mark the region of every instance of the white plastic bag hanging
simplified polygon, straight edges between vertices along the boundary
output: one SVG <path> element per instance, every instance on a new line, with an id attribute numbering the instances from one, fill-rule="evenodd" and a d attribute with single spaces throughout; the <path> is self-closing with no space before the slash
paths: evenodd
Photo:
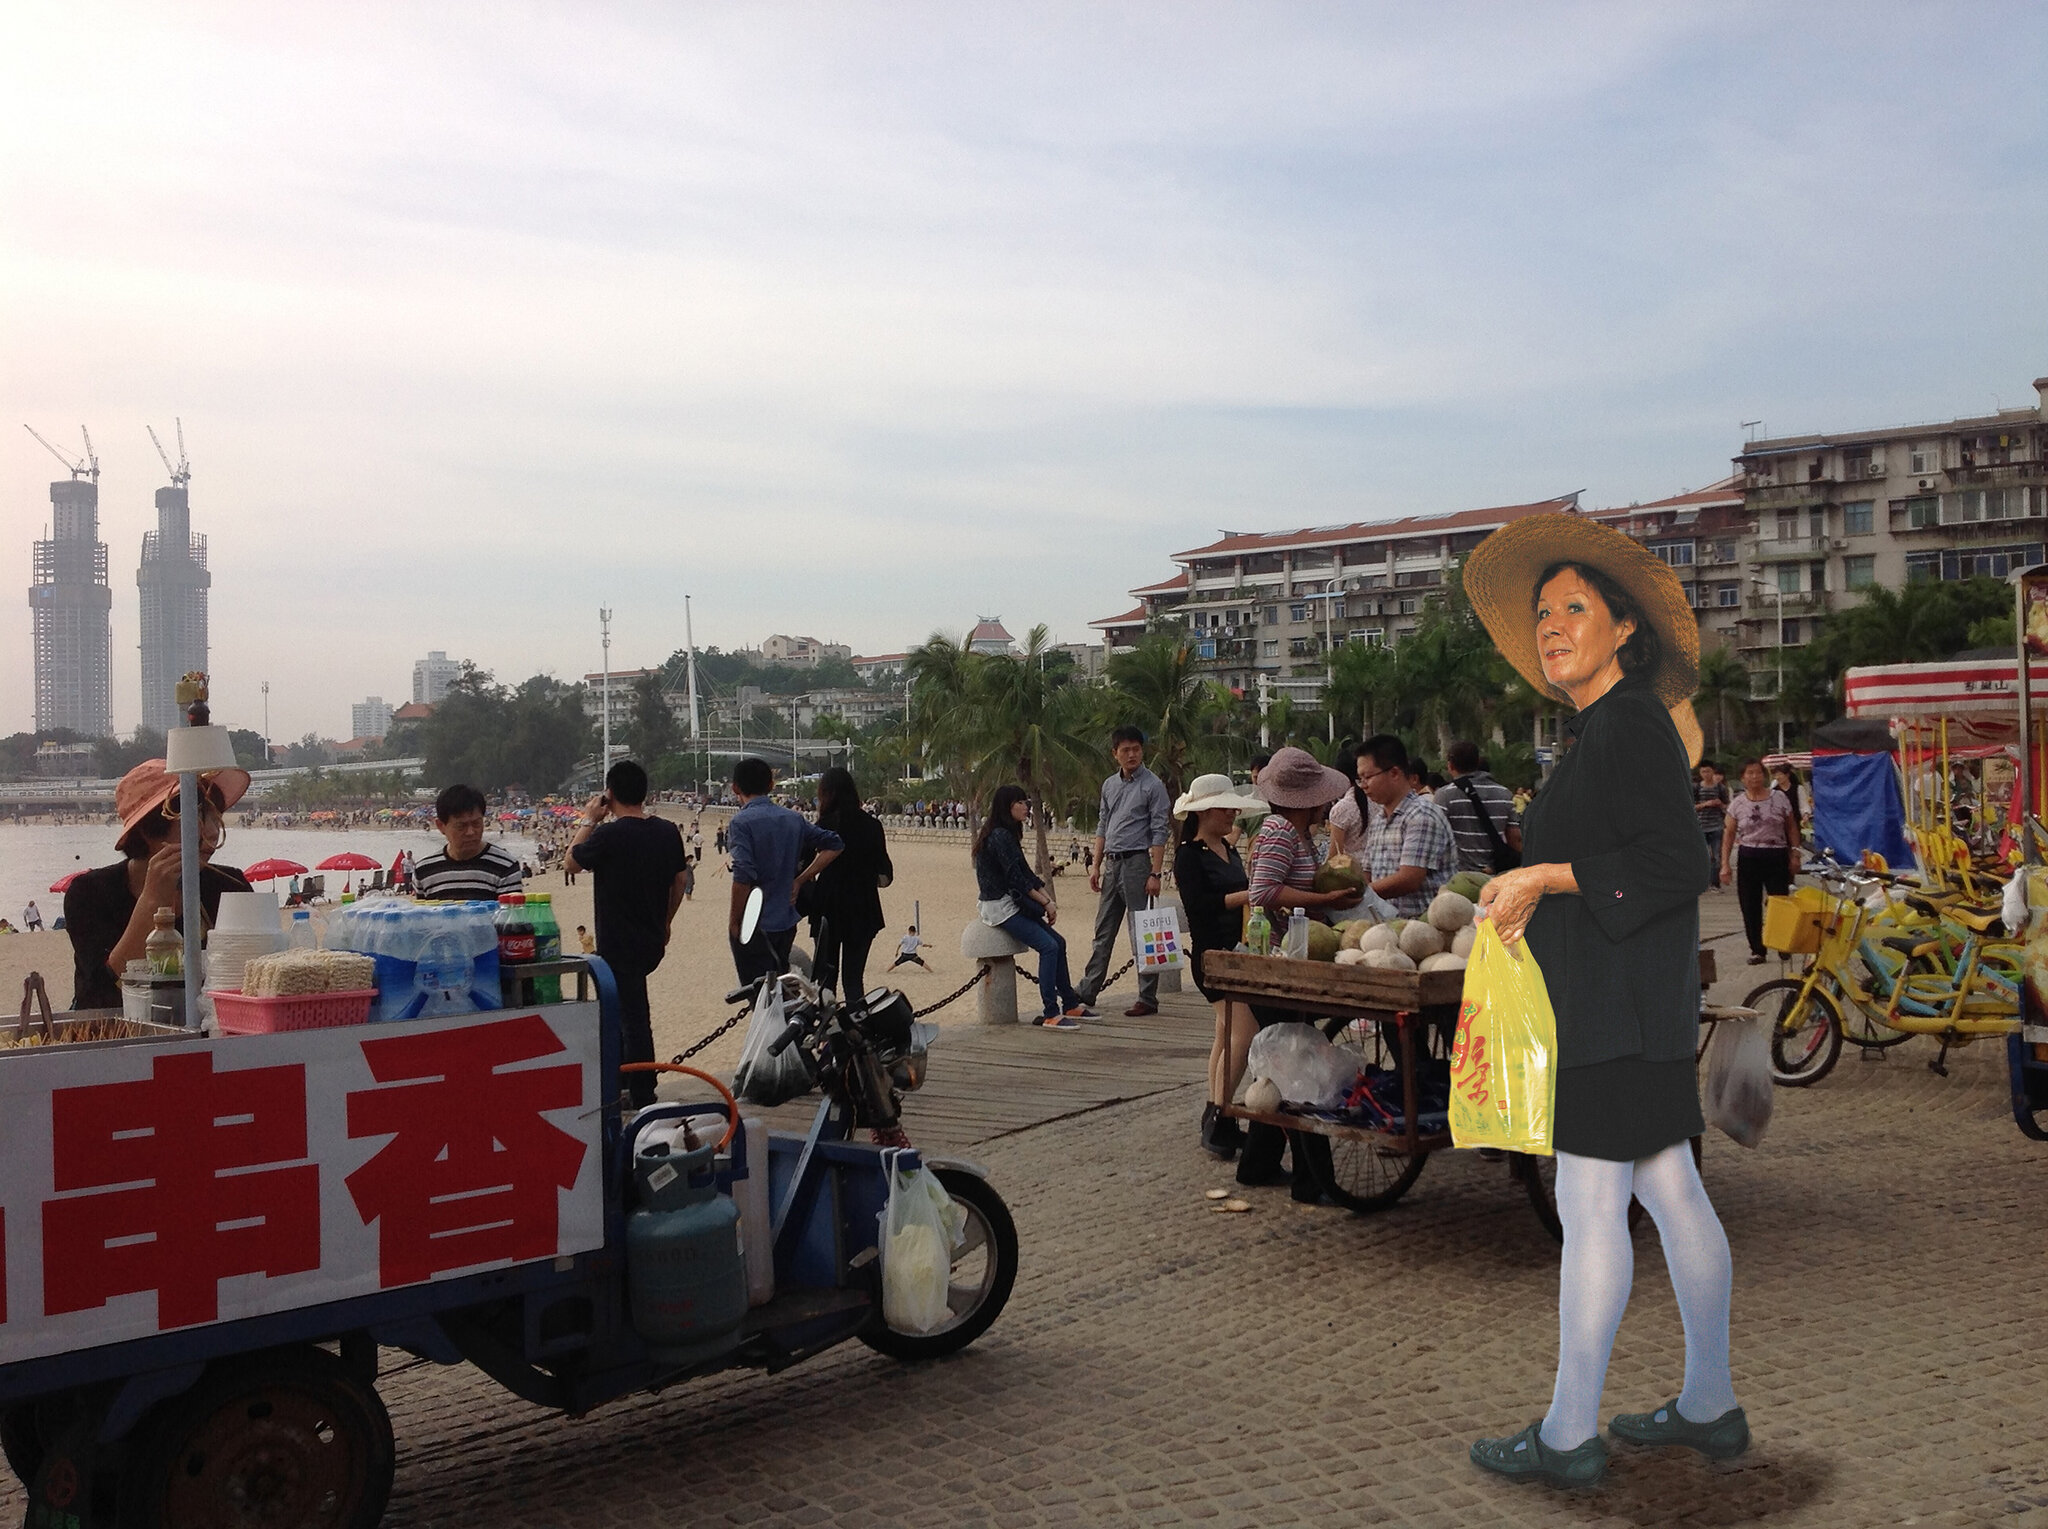
<path id="1" fill-rule="evenodd" d="M 1187 941 L 1179 926 L 1178 910 L 1171 906 L 1155 906 L 1133 911 L 1131 936 L 1134 955 L 1139 973 L 1154 973 L 1185 970 L 1188 964 L 1186 951 Z"/>
<path id="2" fill-rule="evenodd" d="M 953 1254 L 964 1240 L 966 1217 L 927 1167 L 910 1174 L 897 1169 L 898 1152 L 891 1150 L 882 1155 L 891 1191 L 884 1211 L 879 1214 L 884 1319 L 891 1329 L 905 1334 L 926 1334 L 950 1317 L 949 1295 Z"/>
<path id="3" fill-rule="evenodd" d="M 735 1093 L 747 1102 L 766 1107 L 776 1106 L 810 1091 L 814 1082 L 805 1059 L 795 1043 L 784 1048 L 779 1055 L 769 1055 L 769 1048 L 787 1027 L 779 980 L 766 983 L 753 1010 L 733 1084 Z"/>
<path id="4" fill-rule="evenodd" d="M 1705 1052 L 1702 1098 L 1706 1120 L 1742 1146 L 1757 1147 L 1769 1123 L 1774 1105 L 1768 1042 L 1762 1022 L 1725 1016 L 1716 1022 Z"/>

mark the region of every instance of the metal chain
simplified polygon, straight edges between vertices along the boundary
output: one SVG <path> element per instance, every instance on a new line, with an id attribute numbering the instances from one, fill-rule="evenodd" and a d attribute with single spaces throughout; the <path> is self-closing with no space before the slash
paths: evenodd
<path id="1" fill-rule="evenodd" d="M 751 1008 L 743 1008 L 738 1010 L 721 1025 L 684 1051 L 672 1058 L 672 1064 L 681 1064 L 702 1051 L 731 1030 L 751 1012 Z"/>
<path id="2" fill-rule="evenodd" d="M 974 976 L 952 993 L 934 1003 L 913 1012 L 912 1019 L 921 1018 L 944 1007 L 962 997 L 982 979 L 979 972 Z"/>

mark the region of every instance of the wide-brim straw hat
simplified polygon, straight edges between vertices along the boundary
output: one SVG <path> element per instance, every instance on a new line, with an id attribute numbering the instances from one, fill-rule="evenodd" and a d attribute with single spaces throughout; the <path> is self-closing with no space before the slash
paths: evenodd
<path id="1" fill-rule="evenodd" d="M 1323 766 L 1304 750 L 1290 746 L 1277 750 L 1255 783 L 1266 804 L 1281 808 L 1312 808 L 1332 804 L 1351 789 L 1354 783 L 1339 771 Z"/>
<path id="2" fill-rule="evenodd" d="M 1547 513 L 1516 520 L 1489 535 L 1463 562 L 1463 588 L 1472 607 L 1499 650 L 1538 694 L 1569 703 L 1569 698 L 1545 678 L 1538 650 L 1534 609 L 1537 581 L 1545 569 L 1560 563 L 1574 563 L 1598 570 L 1626 590 L 1661 641 L 1663 658 L 1656 670 L 1645 677 L 1670 713 L 1693 764 L 1700 759 L 1705 742 L 1690 700 L 1698 687 L 1699 639 L 1697 619 L 1675 572 L 1640 543 L 1599 522 L 1576 514 Z"/>
<path id="3" fill-rule="evenodd" d="M 1215 809 L 1227 808 L 1237 812 L 1262 811 L 1268 806 L 1266 800 L 1248 791 L 1241 791 L 1227 774 L 1214 773 L 1196 777 L 1173 807 L 1173 816 L 1180 817 Z"/>
<path id="4" fill-rule="evenodd" d="M 152 811 L 168 802 L 179 790 L 179 777 L 168 773 L 164 758 L 143 761 L 125 774 L 117 785 L 115 796 L 116 812 L 122 823 L 122 832 L 116 842 L 116 849 L 125 852 L 127 840 L 140 821 Z M 230 809 L 245 795 L 251 784 L 251 776 L 246 770 L 231 767 L 203 773 L 200 782 L 217 796 L 222 810 Z"/>

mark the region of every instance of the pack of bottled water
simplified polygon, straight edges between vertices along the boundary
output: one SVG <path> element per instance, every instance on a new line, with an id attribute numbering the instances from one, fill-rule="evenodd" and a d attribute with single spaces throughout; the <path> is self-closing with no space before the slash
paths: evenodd
<path id="1" fill-rule="evenodd" d="M 393 899 L 352 904 L 330 913 L 326 931 L 326 946 L 371 956 L 375 964 L 378 998 L 371 1017 L 374 1022 L 493 1010 L 501 1007 L 495 903 L 485 902 L 415 904 Z"/>

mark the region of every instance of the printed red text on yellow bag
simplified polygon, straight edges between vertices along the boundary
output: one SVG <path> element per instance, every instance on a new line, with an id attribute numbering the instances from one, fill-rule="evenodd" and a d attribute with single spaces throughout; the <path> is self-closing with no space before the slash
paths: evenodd
<path id="1" fill-rule="evenodd" d="M 1449 1121 L 1454 1144 L 1461 1148 L 1487 1147 L 1544 1155 L 1551 1154 L 1556 1060 L 1555 1022 L 1543 976 L 1525 941 L 1507 948 L 1490 919 L 1482 919 L 1468 964 L 1453 1052 Z"/>

